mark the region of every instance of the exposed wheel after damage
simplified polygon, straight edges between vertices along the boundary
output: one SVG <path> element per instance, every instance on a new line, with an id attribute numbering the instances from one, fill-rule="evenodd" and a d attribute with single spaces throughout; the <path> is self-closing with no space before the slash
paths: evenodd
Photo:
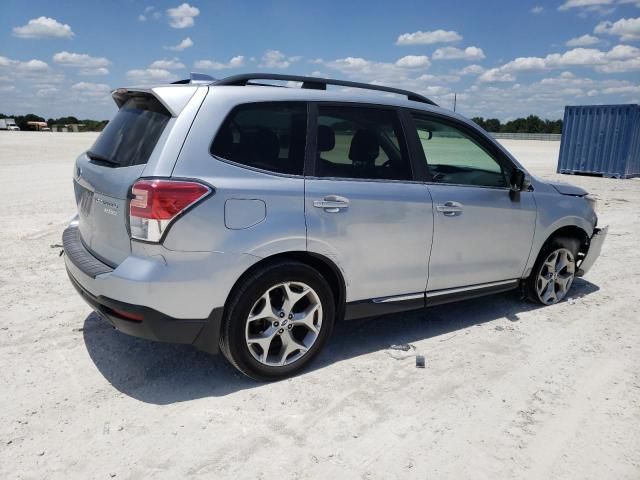
<path id="1" fill-rule="evenodd" d="M 295 374 L 307 365 L 322 347 L 332 330 L 335 310 L 332 292 L 323 277 L 316 271 L 305 264 L 294 262 L 283 262 L 263 268 L 251 275 L 235 293 L 229 304 L 223 324 L 221 339 L 221 349 L 228 360 L 242 372 L 257 380 L 273 380 Z"/>
<path id="2" fill-rule="evenodd" d="M 573 283 L 577 269 L 576 260 L 579 244 L 577 240 L 568 238 L 557 238 L 550 241 L 548 245 L 543 248 L 537 260 L 533 270 L 527 282 L 528 295 L 530 299 L 546 305 L 551 305 L 559 302 L 566 297 Z"/>

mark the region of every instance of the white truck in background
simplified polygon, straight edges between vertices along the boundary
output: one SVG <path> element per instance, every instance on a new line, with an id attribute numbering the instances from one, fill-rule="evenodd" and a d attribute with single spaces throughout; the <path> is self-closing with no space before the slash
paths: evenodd
<path id="1" fill-rule="evenodd" d="M 14 119 L 10 118 L 6 118 L 4 119 L 0 119 L 0 130 L 19 131 L 20 129 L 16 124 Z"/>

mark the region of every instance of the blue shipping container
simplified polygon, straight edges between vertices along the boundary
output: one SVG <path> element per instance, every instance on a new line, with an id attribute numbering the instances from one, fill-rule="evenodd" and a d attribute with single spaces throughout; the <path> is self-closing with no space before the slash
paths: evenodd
<path id="1" fill-rule="evenodd" d="M 570 106 L 565 107 L 563 127 L 557 173 L 601 175 L 606 177 L 627 178 L 640 176 L 640 104 L 620 105 Z"/>

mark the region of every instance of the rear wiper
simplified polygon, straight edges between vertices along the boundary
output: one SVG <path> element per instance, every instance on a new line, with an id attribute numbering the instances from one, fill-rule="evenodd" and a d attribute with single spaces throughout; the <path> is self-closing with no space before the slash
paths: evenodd
<path id="1" fill-rule="evenodd" d="M 119 162 L 113 160 L 104 156 L 91 151 L 87 151 L 86 154 L 89 159 L 93 161 L 103 163 L 112 166 L 120 166 Z"/>

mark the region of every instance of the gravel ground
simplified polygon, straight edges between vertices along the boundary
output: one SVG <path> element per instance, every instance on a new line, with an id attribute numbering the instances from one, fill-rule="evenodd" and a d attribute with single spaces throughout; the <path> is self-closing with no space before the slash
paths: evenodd
<path id="1" fill-rule="evenodd" d="M 342 478 L 387 479 L 425 478 L 640 479 L 640 356 L 639 287 L 640 179 L 629 181 L 554 174 L 559 144 L 555 142 L 509 141 L 503 142 L 535 175 L 557 178 L 583 186 L 598 196 L 601 224 L 612 225 L 599 262 L 585 279 L 578 279 L 568 301 L 541 309 L 509 293 L 435 308 L 419 313 L 343 324 L 311 370 L 296 378 L 272 384 L 257 384 L 237 374 L 221 357 L 211 357 L 186 346 L 153 343 L 119 334 L 97 319 L 69 285 L 57 245 L 66 222 L 75 213 L 71 180 L 73 159 L 93 142 L 95 134 L 0 132 L 0 177 L 4 182 L 0 269 L 0 478 Z M 389 350 L 389 344 L 410 343 L 426 358 L 426 369 L 416 369 L 414 357 Z"/>

